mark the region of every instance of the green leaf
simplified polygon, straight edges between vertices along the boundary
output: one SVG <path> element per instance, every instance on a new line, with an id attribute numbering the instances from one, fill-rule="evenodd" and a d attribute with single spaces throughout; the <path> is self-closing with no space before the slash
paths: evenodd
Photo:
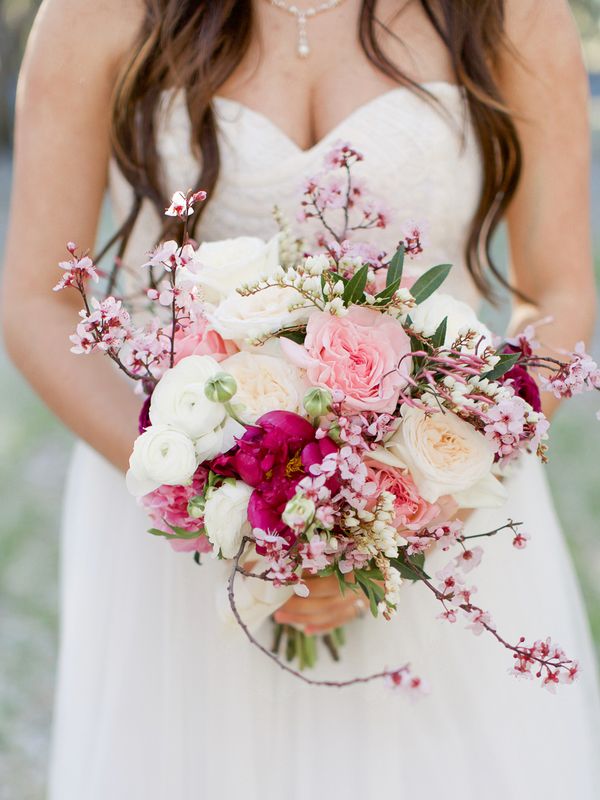
<path id="1" fill-rule="evenodd" d="M 356 303 L 363 298 L 368 276 L 368 265 L 363 265 L 352 277 L 348 282 L 345 288 L 343 296 L 343 301 L 346 306 Z"/>
<path id="2" fill-rule="evenodd" d="M 387 285 L 384 289 L 375 296 L 376 300 L 376 305 L 380 305 L 389 303 L 400 285 L 400 279 L 392 283 Z"/>
<path id="3" fill-rule="evenodd" d="M 403 271 L 403 267 L 405 250 L 404 244 L 401 244 L 391 260 L 388 269 L 386 281 L 386 288 L 397 282 L 399 286 Z"/>
<path id="4" fill-rule="evenodd" d="M 200 552 L 196 550 L 194 553 L 194 560 L 197 565 L 201 566 L 202 564 Z"/>
<path id="5" fill-rule="evenodd" d="M 518 362 L 521 357 L 521 353 L 498 354 L 500 359 L 494 368 L 493 368 L 482 376 L 483 377 L 493 381 L 501 377 L 513 367 Z"/>
<path id="6" fill-rule="evenodd" d="M 152 535 L 172 539 L 176 538 L 181 539 L 190 540 L 198 538 L 205 531 L 202 529 L 197 532 L 192 532 L 186 531 L 180 528 L 173 528 L 173 533 L 166 532 L 156 528 L 152 528 L 147 531 Z"/>
<path id="7" fill-rule="evenodd" d="M 447 329 L 448 318 L 446 316 L 439 325 L 430 341 L 432 346 L 435 348 L 439 348 L 443 346 L 445 341 Z"/>
<path id="8" fill-rule="evenodd" d="M 417 304 L 422 302 L 441 286 L 447 277 L 452 267 L 450 264 L 442 264 L 433 267 L 418 278 L 413 285 L 410 290 Z"/>
<path id="9" fill-rule="evenodd" d="M 405 556 L 409 562 L 401 558 L 391 560 L 392 565 L 400 572 L 402 578 L 412 581 L 418 581 L 430 577 L 424 570 L 425 557 L 423 553 L 419 553 L 409 557 Z M 412 566 L 414 563 L 414 569 Z"/>
<path id="10" fill-rule="evenodd" d="M 306 331 L 292 330 L 287 331 L 283 330 L 278 333 L 279 337 L 289 339 L 298 344 L 303 344 L 306 336 Z"/>

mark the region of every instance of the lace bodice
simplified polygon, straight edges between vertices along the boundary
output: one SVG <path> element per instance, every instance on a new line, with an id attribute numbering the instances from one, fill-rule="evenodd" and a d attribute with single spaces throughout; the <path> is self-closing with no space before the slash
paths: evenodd
<path id="1" fill-rule="evenodd" d="M 480 192 L 481 168 L 477 145 L 468 117 L 463 91 L 450 83 L 436 82 L 425 85 L 441 102 L 438 107 L 402 87 L 395 88 L 360 106 L 313 146 L 304 151 L 264 115 L 227 98 L 218 97 L 213 100 L 219 127 L 222 166 L 218 185 L 202 218 L 199 234 L 206 241 L 242 235 L 271 236 L 276 229 L 271 210 L 276 203 L 289 219 L 295 220 L 303 179 L 319 171 L 328 148 L 338 140 L 348 141 L 366 156 L 356 167 L 356 175 L 365 178 L 372 193 L 385 202 L 392 215 L 387 230 L 367 231 L 363 238 L 374 237 L 383 249 L 392 249 L 400 237 L 403 224 L 412 219 L 426 226 L 426 250 L 421 258 L 423 268 L 443 261 L 455 265 L 445 287 L 454 294 L 475 305 L 478 295 L 464 266 L 464 244 Z M 167 190 L 188 189 L 193 185 L 200 168 L 190 149 L 190 123 L 183 94 L 165 95 L 158 113 L 158 147 Z M 138 266 L 158 233 L 159 219 L 149 205 L 142 210 L 125 261 L 132 267 Z M 113 163 L 110 175 L 111 200 L 117 223 L 126 216 L 131 202 L 130 188 Z"/>

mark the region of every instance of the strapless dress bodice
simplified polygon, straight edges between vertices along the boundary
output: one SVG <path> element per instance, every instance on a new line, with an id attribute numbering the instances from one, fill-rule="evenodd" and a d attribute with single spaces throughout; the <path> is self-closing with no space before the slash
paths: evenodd
<path id="1" fill-rule="evenodd" d="M 321 169 L 324 155 L 337 140 L 347 141 L 365 157 L 355 168 L 356 176 L 366 181 L 372 194 L 384 203 L 391 216 L 387 229 L 361 232 L 361 238 L 376 241 L 381 249 L 393 250 L 408 220 L 417 222 L 425 228 L 425 252 L 413 266 L 417 269 L 443 262 L 455 265 L 445 288 L 472 305 L 478 304 L 478 294 L 464 265 L 465 242 L 481 189 L 481 161 L 462 88 L 447 82 L 435 82 L 424 85 L 438 102 L 429 102 L 404 87 L 393 88 L 359 107 L 314 145 L 305 151 L 266 116 L 229 98 L 216 97 L 213 101 L 219 128 L 221 168 L 218 184 L 204 212 L 198 234 L 204 240 L 215 240 L 243 235 L 270 237 L 277 229 L 271 213 L 276 204 L 287 218 L 295 220 L 304 180 Z M 157 144 L 166 191 L 186 190 L 196 184 L 200 166 L 192 151 L 190 121 L 183 93 L 165 93 L 157 113 Z M 141 212 L 125 259 L 130 267 L 138 265 L 158 234 L 160 221 L 148 203 Z M 110 190 L 114 215 L 117 223 L 126 217 L 131 203 L 131 190 L 113 162 L 110 171 Z"/>

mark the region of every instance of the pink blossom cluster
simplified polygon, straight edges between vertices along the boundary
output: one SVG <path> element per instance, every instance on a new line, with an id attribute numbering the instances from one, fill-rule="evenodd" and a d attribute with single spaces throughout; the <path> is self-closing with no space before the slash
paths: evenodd
<path id="1" fill-rule="evenodd" d="M 81 292 L 84 291 L 86 282 L 90 279 L 97 283 L 99 280 L 97 269 L 91 258 L 87 254 L 77 257 L 77 245 L 73 242 L 67 242 L 67 249 L 71 256 L 71 260 L 60 262 L 58 266 L 64 272 L 59 282 L 54 286 L 53 291 L 59 291 L 68 287 L 73 287 L 77 289 Z"/>
<path id="2" fill-rule="evenodd" d="M 548 377 L 542 375 L 541 379 L 543 387 L 553 393 L 556 398 L 567 398 L 582 393 L 591 387 L 600 389 L 600 370 L 597 364 L 587 353 L 583 341 L 576 344 L 574 352 L 570 354 L 570 359 L 567 363 L 560 365 L 556 372 Z"/>
<path id="3" fill-rule="evenodd" d="M 338 243 L 347 240 L 350 233 L 371 228 L 384 228 L 389 224 L 390 215 L 386 206 L 368 193 L 364 183 L 354 177 L 350 169 L 364 157 L 347 142 L 339 142 L 325 155 L 323 171 L 305 181 L 298 217 L 299 221 L 317 220 L 322 223 L 324 230 L 319 237 L 319 242 L 334 241 Z M 330 211 L 341 211 L 341 221 L 334 231 L 332 219 L 326 217 Z"/>

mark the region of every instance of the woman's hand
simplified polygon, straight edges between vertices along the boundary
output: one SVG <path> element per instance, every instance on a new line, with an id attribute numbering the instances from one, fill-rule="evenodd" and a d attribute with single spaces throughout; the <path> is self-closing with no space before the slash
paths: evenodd
<path id="1" fill-rule="evenodd" d="M 277 623 L 290 625 L 298 627 L 307 635 L 326 633 L 345 624 L 362 615 L 366 609 L 366 601 L 362 593 L 348 590 L 342 595 L 337 578 L 333 575 L 328 577 L 306 576 L 304 580 L 310 592 L 308 597 L 293 596 L 275 613 L 274 618 Z"/>

